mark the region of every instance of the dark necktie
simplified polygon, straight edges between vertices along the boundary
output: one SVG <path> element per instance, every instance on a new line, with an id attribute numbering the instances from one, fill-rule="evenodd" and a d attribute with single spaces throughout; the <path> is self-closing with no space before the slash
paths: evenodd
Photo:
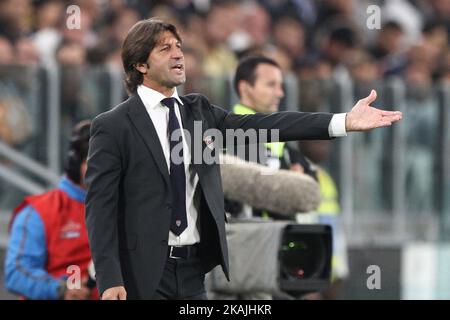
<path id="1" fill-rule="evenodd" d="M 177 164 L 172 160 L 172 151 L 176 145 L 182 143 L 181 131 L 175 136 L 179 137 L 173 141 L 172 138 L 172 134 L 177 130 L 181 130 L 180 125 L 176 116 L 174 105 L 175 105 L 175 98 L 166 98 L 161 101 L 161 103 L 169 108 L 169 119 L 168 128 L 170 148 L 170 178 L 172 190 L 172 209 L 170 230 L 176 235 L 179 236 L 187 227 L 186 202 L 186 182 L 184 160 Z M 176 155 L 183 159 L 183 149 Z"/>

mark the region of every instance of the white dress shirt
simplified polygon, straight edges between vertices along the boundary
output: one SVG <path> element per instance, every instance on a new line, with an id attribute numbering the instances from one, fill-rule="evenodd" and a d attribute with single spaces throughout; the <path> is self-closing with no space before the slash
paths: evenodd
<path id="1" fill-rule="evenodd" d="M 190 152 L 183 132 L 182 131 L 183 143 L 183 151 L 186 182 L 186 200 L 187 228 L 178 237 L 169 230 L 169 245 L 190 245 L 200 241 L 200 234 L 198 224 L 198 211 L 194 204 L 194 196 L 198 181 L 198 176 L 192 169 Z M 157 133 L 165 158 L 168 169 L 170 172 L 170 147 L 168 133 L 169 109 L 160 102 L 167 97 L 157 91 L 143 85 L 139 85 L 137 91 L 152 121 Z M 328 128 L 330 137 L 338 137 L 347 135 L 345 128 L 345 113 L 341 113 L 333 115 Z M 176 99 L 175 110 L 181 129 L 183 129 L 179 108 L 184 106 L 178 95 L 176 87 L 172 96 Z"/>
<path id="2" fill-rule="evenodd" d="M 182 131 L 183 145 L 183 153 L 186 182 L 186 201 L 187 227 L 178 237 L 169 230 L 169 245 L 190 245 L 200 241 L 200 234 L 197 226 L 198 212 L 194 204 L 194 196 L 198 181 L 198 175 L 192 169 L 190 152 L 183 132 Z M 139 85 L 137 91 L 139 96 L 143 102 L 146 109 L 152 121 L 155 128 L 162 147 L 168 169 L 170 173 L 170 148 L 168 132 L 169 109 L 159 102 L 167 97 L 154 90 L 143 85 Z M 176 88 L 172 96 L 176 99 L 175 108 L 175 112 L 181 129 L 183 129 L 182 121 L 179 109 L 183 104 L 178 95 Z"/>

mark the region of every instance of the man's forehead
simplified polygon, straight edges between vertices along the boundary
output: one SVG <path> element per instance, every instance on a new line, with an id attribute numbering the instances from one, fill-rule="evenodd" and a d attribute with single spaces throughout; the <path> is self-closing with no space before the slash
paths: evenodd
<path id="1" fill-rule="evenodd" d="M 157 46 L 160 46 L 166 44 L 182 42 L 171 32 L 169 31 L 165 31 L 161 33 L 156 43 Z"/>
<path id="2" fill-rule="evenodd" d="M 279 67 L 270 64 L 264 63 L 262 63 L 258 65 L 255 70 L 255 74 L 257 78 L 263 75 L 267 77 L 268 76 L 274 76 L 280 78 L 282 78 L 282 73 Z"/>

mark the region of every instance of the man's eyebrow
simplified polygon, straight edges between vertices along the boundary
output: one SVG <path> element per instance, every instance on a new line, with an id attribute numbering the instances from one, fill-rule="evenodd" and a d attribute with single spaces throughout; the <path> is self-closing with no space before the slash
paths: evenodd
<path id="1" fill-rule="evenodd" d="M 163 46 L 167 45 L 170 46 L 171 44 L 170 40 L 164 41 L 163 39 L 161 42 L 160 40 L 157 44 L 157 46 Z M 176 40 L 175 45 L 181 45 L 182 43 L 182 41 Z"/>

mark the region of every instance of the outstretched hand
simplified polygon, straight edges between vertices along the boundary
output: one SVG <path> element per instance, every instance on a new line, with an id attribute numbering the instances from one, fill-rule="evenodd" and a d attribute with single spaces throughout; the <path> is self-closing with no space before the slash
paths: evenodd
<path id="1" fill-rule="evenodd" d="M 365 98 L 358 101 L 352 109 L 346 116 L 346 132 L 355 131 L 366 131 L 377 128 L 389 126 L 393 123 L 398 121 L 402 119 L 402 113 L 398 111 L 387 111 L 378 109 L 369 105 L 376 100 L 377 94 L 375 90 L 372 90 L 369 96 Z"/>

